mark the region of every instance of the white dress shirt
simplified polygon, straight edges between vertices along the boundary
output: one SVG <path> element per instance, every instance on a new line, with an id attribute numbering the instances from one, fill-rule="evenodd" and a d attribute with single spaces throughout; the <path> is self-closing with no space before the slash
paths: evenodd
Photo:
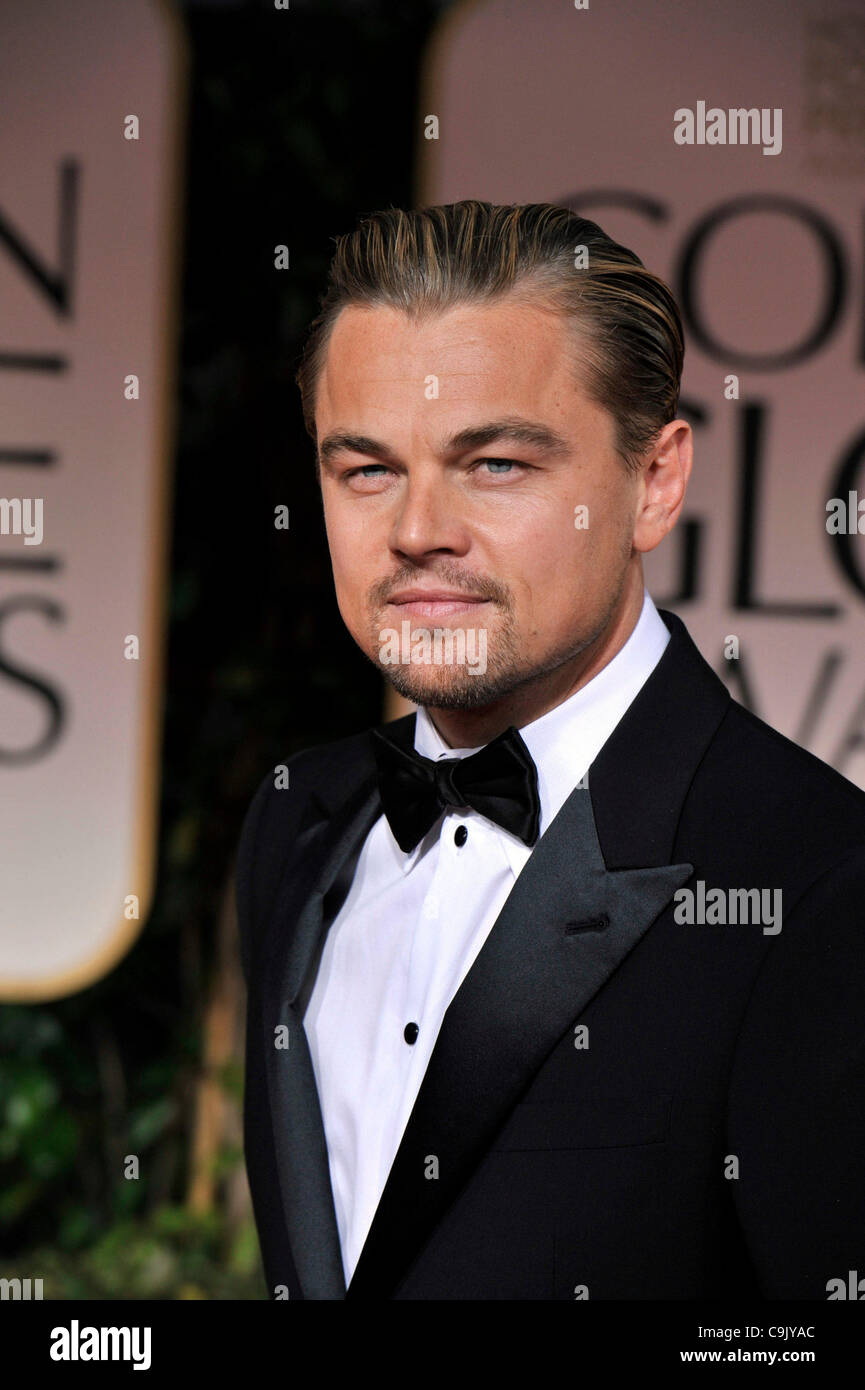
<path id="1" fill-rule="evenodd" d="M 350 1282 L 436 1042 L 444 1014 L 483 945 L 532 849 L 517 837 L 469 808 L 447 809 L 410 854 L 399 849 L 384 814 L 373 825 L 362 848 L 350 890 L 329 931 L 304 1020 L 321 1105 L 346 1284 Z M 578 692 L 519 730 L 538 771 L 541 836 L 589 767 L 662 656 L 670 634 L 646 591 L 640 617 L 630 637 L 613 659 Z M 447 747 L 422 707 L 416 717 L 415 750 L 431 759 L 471 756 L 479 750 Z M 469 837 L 458 847 L 453 837 L 458 826 L 465 826 Z M 413 1045 L 403 1035 L 409 1022 L 420 1030 Z"/>

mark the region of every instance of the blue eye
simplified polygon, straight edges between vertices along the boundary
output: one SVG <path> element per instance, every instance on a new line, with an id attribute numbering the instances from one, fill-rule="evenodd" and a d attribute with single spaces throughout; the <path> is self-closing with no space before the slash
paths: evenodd
<path id="1" fill-rule="evenodd" d="M 360 474 L 370 476 L 369 470 L 373 470 L 377 469 L 382 470 L 386 469 L 386 465 L 375 464 L 371 465 L 364 465 L 348 470 L 345 475 L 346 478 L 350 478 Z"/>
<path id="2" fill-rule="evenodd" d="M 486 458 L 478 460 L 479 465 L 490 466 L 494 469 L 503 468 L 507 470 L 524 466 L 520 462 L 513 460 Z"/>

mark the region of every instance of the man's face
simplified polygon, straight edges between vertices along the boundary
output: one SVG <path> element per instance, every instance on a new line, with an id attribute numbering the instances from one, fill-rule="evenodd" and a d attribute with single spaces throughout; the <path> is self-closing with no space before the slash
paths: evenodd
<path id="1" fill-rule="evenodd" d="M 613 417 L 589 400 L 581 388 L 571 329 L 560 315 L 511 295 L 486 305 L 466 304 L 416 321 L 394 308 L 347 307 L 334 325 L 315 401 L 325 521 L 340 612 L 355 641 L 402 695 L 418 704 L 446 709 L 480 709 L 570 662 L 607 628 L 622 594 L 629 566 L 640 561 L 631 548 L 640 490 L 613 449 Z M 441 652 L 447 651 L 443 629 L 465 629 L 466 645 L 454 639 L 450 660 L 424 656 L 418 630 L 441 633 Z M 403 591 L 449 592 L 451 602 L 411 602 Z M 410 644 L 394 650 L 408 620 Z"/>

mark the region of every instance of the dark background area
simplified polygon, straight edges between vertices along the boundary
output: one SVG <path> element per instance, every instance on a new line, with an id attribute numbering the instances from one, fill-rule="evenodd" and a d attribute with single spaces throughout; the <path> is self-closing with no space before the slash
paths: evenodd
<path id="1" fill-rule="evenodd" d="M 376 208 L 413 203 L 412 159 L 418 132 L 417 77 L 424 44 L 445 4 L 424 0 L 396 3 L 292 0 L 290 16 L 263 4 L 182 4 L 190 63 L 181 281 L 178 392 L 157 886 L 152 914 L 132 952 L 104 980 L 68 1000 L 0 1008 L 0 1233 L 0 1276 L 43 1277 L 46 1298 L 257 1298 L 265 1296 L 240 1149 L 243 1001 L 233 917 L 231 873 L 242 817 L 257 785 L 273 765 L 297 750 L 350 734 L 382 718 L 382 682 L 345 630 L 336 605 L 310 441 L 305 433 L 294 376 L 305 331 L 317 308 L 334 237 Z M 274 269 L 274 246 L 289 246 L 290 270 Z M 274 529 L 274 507 L 289 507 L 290 530 Z M 138 1180 L 123 1176 L 129 1154 L 140 1159 Z"/>

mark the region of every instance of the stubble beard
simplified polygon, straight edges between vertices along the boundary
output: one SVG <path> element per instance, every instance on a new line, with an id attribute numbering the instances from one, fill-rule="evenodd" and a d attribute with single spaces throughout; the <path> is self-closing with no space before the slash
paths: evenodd
<path id="1" fill-rule="evenodd" d="M 375 657 L 375 663 L 396 691 L 403 697 L 420 706 L 457 710 L 477 709 L 489 705 L 517 688 L 528 676 L 519 670 L 518 642 L 511 613 L 505 613 L 502 623 L 483 629 L 487 638 L 486 669 L 473 674 L 470 666 L 454 662 L 440 665 L 406 663 L 388 664 Z M 422 619 L 412 623 L 412 635 L 427 632 L 431 638 L 436 629 Z M 376 638 L 381 627 L 374 623 Z M 455 626 L 450 630 L 456 635 L 459 629 Z"/>
<path id="2" fill-rule="evenodd" d="M 577 657 L 603 633 L 611 620 L 620 596 L 621 585 L 609 602 L 602 616 L 587 634 L 570 638 L 536 661 L 527 660 L 520 655 L 523 646 L 512 613 L 506 609 L 501 623 L 487 629 L 487 662 L 485 671 L 473 674 L 468 666 L 461 664 L 387 664 L 376 655 L 370 658 L 399 694 L 416 705 L 447 710 L 476 710 L 496 704 L 524 687 L 540 681 Z M 377 653 L 382 622 L 371 622 L 371 650 Z M 425 629 L 431 636 L 434 629 L 422 620 L 412 624 L 412 635 Z"/>
<path id="3" fill-rule="evenodd" d="M 525 642 L 515 620 L 513 598 L 508 586 L 489 578 L 472 582 L 476 592 L 480 583 L 491 607 L 501 615 L 500 621 L 486 624 L 486 670 L 474 674 L 469 666 L 460 663 L 440 664 L 389 663 L 381 660 L 381 633 L 388 625 L 381 602 L 396 588 L 396 579 L 375 587 L 371 594 L 372 607 L 367 655 L 399 694 L 418 706 L 452 710 L 476 710 L 491 706 L 560 669 L 597 641 L 613 620 L 627 580 L 627 561 L 631 554 L 631 533 L 627 526 L 622 533 L 621 559 L 618 580 L 598 618 L 579 635 L 571 634 L 538 659 L 524 658 Z M 436 575 L 444 583 L 460 587 L 460 573 L 444 565 Z M 411 632 L 436 631 L 428 619 L 412 623 Z M 407 574 L 405 580 L 410 584 L 415 576 Z"/>

